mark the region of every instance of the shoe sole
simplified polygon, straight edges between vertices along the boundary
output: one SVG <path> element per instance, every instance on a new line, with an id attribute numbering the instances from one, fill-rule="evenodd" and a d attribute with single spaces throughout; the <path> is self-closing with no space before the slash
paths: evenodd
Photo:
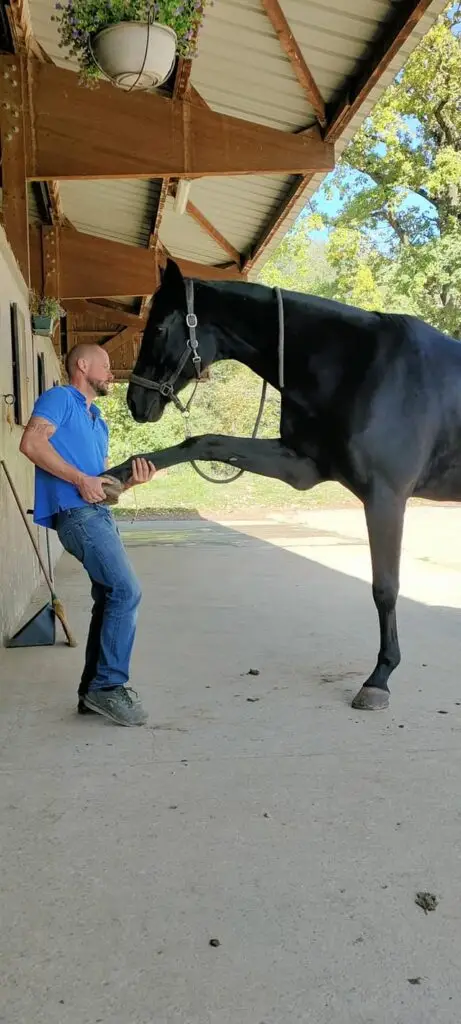
<path id="1" fill-rule="evenodd" d="M 119 725 L 125 727 L 138 727 L 144 725 L 147 720 L 148 715 L 141 721 L 133 722 L 123 721 L 108 711 L 102 709 L 97 706 L 92 704 L 90 698 L 86 697 L 83 700 L 83 704 L 87 711 L 95 713 L 110 720 Z"/>
<path id="2" fill-rule="evenodd" d="M 86 707 L 82 699 L 79 699 L 77 709 L 78 714 L 83 715 L 93 715 L 97 713 L 97 712 L 90 708 Z"/>

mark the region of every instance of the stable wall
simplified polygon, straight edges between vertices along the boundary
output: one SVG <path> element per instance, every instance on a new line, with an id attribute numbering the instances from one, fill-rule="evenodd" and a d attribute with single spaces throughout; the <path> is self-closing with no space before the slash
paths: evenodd
<path id="1" fill-rule="evenodd" d="M 50 339 L 32 335 L 28 299 L 28 289 L 19 270 L 3 229 L 0 224 L 0 458 L 5 461 L 25 509 L 33 508 L 34 469 L 32 465 L 18 450 L 24 426 L 30 415 L 39 386 L 39 355 L 42 359 L 43 384 L 46 389 L 62 379 L 60 364 Z M 4 473 L 0 467 L 0 644 L 14 631 L 41 579 L 38 562 Z M 18 371 L 20 397 L 16 404 L 16 422 L 8 422 L 8 408 L 11 420 L 15 419 L 13 406 L 8 407 L 4 395 L 14 394 L 13 344 L 12 339 L 12 306 L 17 330 L 19 358 Z M 46 531 L 40 528 L 33 527 L 42 554 L 47 565 Z M 53 565 L 57 561 L 62 550 L 54 532 L 50 530 L 50 537 Z"/>

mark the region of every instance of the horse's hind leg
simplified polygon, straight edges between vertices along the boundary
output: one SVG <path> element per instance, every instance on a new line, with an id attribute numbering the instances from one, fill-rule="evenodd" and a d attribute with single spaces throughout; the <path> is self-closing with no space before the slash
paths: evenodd
<path id="1" fill-rule="evenodd" d="M 386 485 L 377 485 L 372 497 L 364 503 L 370 544 L 373 575 L 373 597 L 378 612 L 380 631 L 380 646 L 377 663 L 373 672 L 354 699 L 352 707 L 367 710 L 379 710 L 387 707 L 389 703 L 388 679 L 401 660 L 397 631 L 396 606 L 399 587 L 399 573 L 401 546 L 406 499 L 396 494 Z"/>

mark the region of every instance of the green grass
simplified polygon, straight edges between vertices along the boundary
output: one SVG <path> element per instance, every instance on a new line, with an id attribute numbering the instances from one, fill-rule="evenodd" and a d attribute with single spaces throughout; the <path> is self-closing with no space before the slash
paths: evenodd
<path id="1" fill-rule="evenodd" d="M 138 508 L 138 514 L 143 516 L 184 516 L 188 513 L 207 513 L 237 516 L 241 518 L 251 517 L 259 510 L 306 510 L 322 508 L 337 508 L 358 505 L 353 496 L 338 484 L 327 483 L 307 492 L 299 492 L 279 482 L 247 473 L 237 481 L 222 485 L 211 484 L 200 478 L 191 466 L 178 466 L 161 473 L 150 483 L 130 491 L 123 495 L 115 511 L 118 516 L 130 515 Z"/>

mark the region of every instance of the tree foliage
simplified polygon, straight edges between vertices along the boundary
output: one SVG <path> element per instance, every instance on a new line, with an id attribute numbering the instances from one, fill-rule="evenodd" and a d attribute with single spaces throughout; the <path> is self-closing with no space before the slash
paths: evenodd
<path id="1" fill-rule="evenodd" d="M 460 8 L 458 4 L 446 10 L 409 58 L 402 72 L 387 90 L 348 147 L 329 184 L 330 196 L 336 188 L 342 204 L 337 215 L 326 221 L 331 232 L 326 256 L 337 272 L 338 297 L 354 303 L 362 292 L 363 301 L 358 304 L 384 309 L 414 313 L 455 336 L 460 338 L 461 280 L 461 64 Z M 352 274 L 347 271 L 352 257 Z"/>

